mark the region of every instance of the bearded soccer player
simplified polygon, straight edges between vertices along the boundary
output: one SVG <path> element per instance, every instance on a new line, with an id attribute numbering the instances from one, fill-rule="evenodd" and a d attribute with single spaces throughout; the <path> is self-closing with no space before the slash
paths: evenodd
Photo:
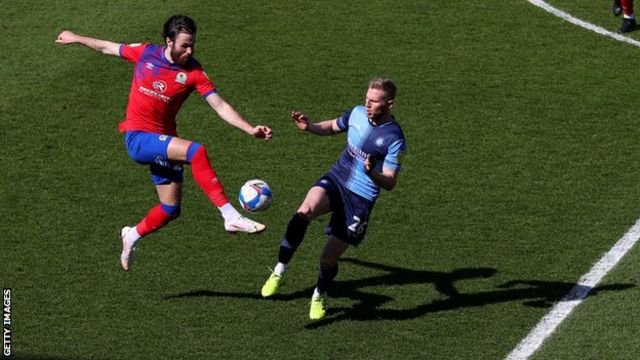
<path id="1" fill-rule="evenodd" d="M 363 241 L 367 228 L 369 217 L 381 189 L 391 190 L 396 186 L 401 165 L 406 149 L 406 141 L 401 128 L 391 112 L 395 100 L 396 86 L 392 80 L 384 78 L 375 78 L 370 81 L 365 97 L 365 104 L 349 109 L 341 116 L 335 119 L 311 123 L 306 115 L 296 111 L 291 115 L 298 128 L 316 135 L 332 135 L 347 131 L 347 143 L 342 154 L 329 171 L 322 176 L 308 192 L 304 200 L 289 222 L 279 249 L 278 261 L 272 273 L 261 289 L 262 296 L 266 298 L 274 296 L 278 291 L 289 262 L 302 241 L 309 223 L 316 218 L 326 213 L 332 213 L 326 232 L 328 239 L 320 258 L 320 268 L 315 289 L 311 299 L 309 318 L 316 321 L 325 317 L 327 292 L 338 272 L 338 260 L 350 245 L 357 246 Z"/>
<path id="2" fill-rule="evenodd" d="M 183 164 L 190 164 L 195 181 L 209 199 L 221 212 L 226 230 L 231 233 L 241 232 L 254 234 L 262 232 L 266 227 L 241 215 L 229 202 L 216 173 L 212 168 L 204 145 L 178 137 L 176 130 L 176 114 L 191 92 L 197 91 L 216 113 L 225 121 L 254 137 L 269 140 L 272 136 L 272 129 L 262 125 L 253 126 L 219 95 L 215 86 L 208 78 L 199 62 L 193 56 L 197 30 L 195 22 L 187 16 L 175 15 L 168 19 L 164 25 L 163 33 L 164 45 L 142 44 L 123 44 L 82 36 L 69 31 L 61 31 L 55 42 L 59 44 L 69 44 L 78 43 L 107 55 L 118 56 L 135 65 L 134 72 L 125 119 L 119 125 L 119 130 L 123 133 L 127 151 L 134 161 L 148 166 L 159 198 L 159 203 L 150 209 L 146 215 L 136 226 L 121 228 L 122 251 L 121 256 L 121 266 L 126 272 L 131 269 L 136 244 L 143 237 L 161 228 L 180 215 L 183 181 Z"/>

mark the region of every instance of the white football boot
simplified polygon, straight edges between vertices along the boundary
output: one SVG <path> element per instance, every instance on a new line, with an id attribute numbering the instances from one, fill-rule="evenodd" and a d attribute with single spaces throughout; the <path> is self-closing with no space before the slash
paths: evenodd
<path id="1" fill-rule="evenodd" d="M 133 228 L 126 226 L 121 229 L 122 250 L 120 258 L 121 266 L 124 271 L 128 271 L 130 270 L 134 260 L 135 246 L 128 241 L 126 234 Z"/>
<path id="2" fill-rule="evenodd" d="M 260 233 L 266 229 L 265 225 L 254 221 L 243 216 L 239 216 L 236 220 L 232 221 L 225 221 L 224 228 L 225 226 L 225 230 L 231 234 L 234 234 L 238 232 L 242 232 L 252 234 L 256 234 Z"/>

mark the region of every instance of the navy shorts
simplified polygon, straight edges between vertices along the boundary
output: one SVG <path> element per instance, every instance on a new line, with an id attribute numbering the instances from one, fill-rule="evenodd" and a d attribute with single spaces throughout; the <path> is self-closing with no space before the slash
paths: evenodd
<path id="1" fill-rule="evenodd" d="M 152 180 L 155 185 L 167 184 L 171 182 L 182 182 L 184 170 L 182 163 L 168 161 L 167 152 L 168 145 L 173 136 L 163 134 L 151 133 L 140 131 L 131 131 L 125 133 L 125 143 L 128 153 L 133 160 L 141 164 L 149 165 Z"/>
<path id="2" fill-rule="evenodd" d="M 367 228 L 369 218 L 375 202 L 366 199 L 350 191 L 330 173 L 326 173 L 314 184 L 325 189 L 330 200 L 330 206 L 332 213 L 330 221 L 325 230 L 327 235 L 336 237 L 354 246 L 358 246 L 364 239 Z"/>

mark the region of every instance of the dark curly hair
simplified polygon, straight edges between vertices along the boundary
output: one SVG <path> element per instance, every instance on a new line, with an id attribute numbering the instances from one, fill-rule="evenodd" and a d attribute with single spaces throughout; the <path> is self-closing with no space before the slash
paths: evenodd
<path id="1" fill-rule="evenodd" d="M 195 37 L 197 30 L 194 20 L 184 15 L 173 15 L 165 22 L 162 35 L 164 39 L 168 38 L 174 41 L 179 33 L 185 33 L 190 34 Z"/>

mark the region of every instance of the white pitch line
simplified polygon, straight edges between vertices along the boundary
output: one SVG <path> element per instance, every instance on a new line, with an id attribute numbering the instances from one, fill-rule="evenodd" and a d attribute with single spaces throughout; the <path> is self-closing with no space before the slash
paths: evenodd
<path id="1" fill-rule="evenodd" d="M 591 269 L 589 272 L 581 277 L 577 285 L 556 305 L 516 347 L 504 360 L 523 360 L 527 359 L 536 352 L 543 343 L 581 302 L 588 294 L 602 279 L 610 270 L 614 268 L 627 252 L 632 249 L 640 237 L 640 218 L 629 230 Z"/>
<path id="2" fill-rule="evenodd" d="M 604 277 L 609 271 L 615 267 L 628 251 L 632 249 L 640 237 L 640 218 L 634 225 L 592 268 L 589 272 L 580 278 L 577 285 L 556 305 L 516 347 L 512 352 L 508 354 L 505 360 L 526 360 L 536 352 L 544 342 L 570 314 L 586 297 L 589 293 Z M 541 0 L 527 0 L 532 4 L 571 23 L 597 33 L 635 46 L 640 47 L 640 42 L 630 38 L 607 30 L 591 23 L 586 22 L 547 4 Z"/>
<path id="3" fill-rule="evenodd" d="M 612 32 L 601 27 L 577 18 L 552 6 L 541 0 L 527 0 L 532 4 L 547 11 L 552 14 L 565 20 L 571 23 L 597 33 L 614 39 L 620 41 L 628 43 L 635 46 L 640 47 L 640 42 L 626 36 Z"/>

